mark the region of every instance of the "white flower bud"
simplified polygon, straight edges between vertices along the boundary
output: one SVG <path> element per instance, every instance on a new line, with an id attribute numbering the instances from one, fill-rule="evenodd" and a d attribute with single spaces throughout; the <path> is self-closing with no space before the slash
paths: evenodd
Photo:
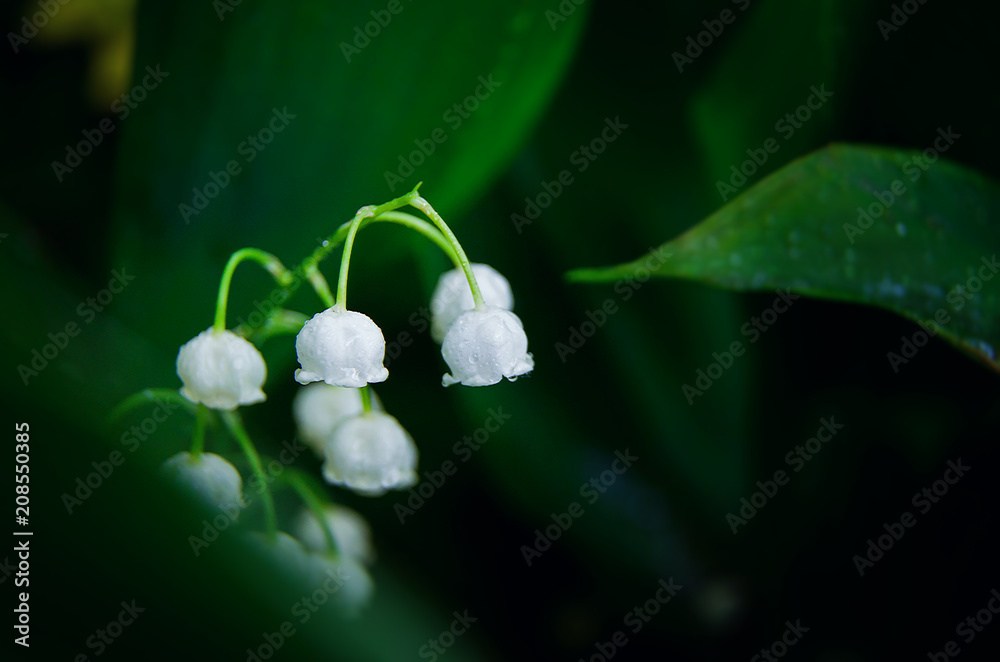
<path id="1" fill-rule="evenodd" d="M 246 533 L 245 540 L 251 548 L 265 557 L 269 561 L 282 568 L 303 578 L 308 567 L 308 553 L 298 541 L 287 533 L 278 531 L 273 538 L 262 532 L 254 532 Z"/>
<path id="2" fill-rule="evenodd" d="M 350 611 L 354 611 L 369 600 L 373 591 L 373 583 L 366 570 L 354 560 L 345 557 L 339 558 L 309 552 L 299 541 L 280 530 L 273 538 L 257 531 L 247 535 L 248 543 L 266 558 L 312 589 L 325 591 L 330 602 Z"/>
<path id="3" fill-rule="evenodd" d="M 371 599 L 374 589 L 374 584 L 367 570 L 359 563 L 352 559 L 346 558 L 333 559 L 327 556 L 313 555 L 321 559 L 322 585 L 314 581 L 314 585 L 318 584 L 325 590 L 330 592 L 332 601 L 350 614 L 356 614 L 358 609 L 366 605 Z"/>
<path id="4" fill-rule="evenodd" d="M 432 326 L 431 330 L 432 338 L 440 345 L 454 321 L 464 312 L 474 308 L 474 301 L 469 283 L 463 270 L 456 268 L 443 274 L 439 279 L 431 299 Z M 507 310 L 513 310 L 513 296 L 511 288 L 506 278 L 489 265 L 474 262 L 471 266 L 486 305 Z"/>
<path id="5" fill-rule="evenodd" d="M 330 528 L 338 554 L 342 557 L 367 565 L 374 561 L 374 551 L 370 526 L 362 516 L 352 509 L 335 504 L 326 507 L 324 515 L 325 525 Z M 322 525 L 311 510 L 304 510 L 296 520 L 292 530 L 306 548 L 321 554 L 329 551 Z"/>
<path id="6" fill-rule="evenodd" d="M 448 386 L 458 383 L 468 386 L 484 386 L 498 383 L 504 376 L 511 381 L 531 371 L 534 366 L 533 357 L 527 350 L 527 338 L 520 319 L 511 312 L 497 308 L 489 307 L 481 310 L 474 310 L 461 314 L 446 335 L 442 347 L 442 354 L 452 373 L 443 375 L 442 384 Z"/>
<path id="7" fill-rule="evenodd" d="M 237 469 L 223 457 L 210 453 L 200 453 L 197 457 L 186 451 L 173 456 L 164 462 L 161 468 L 163 473 L 189 490 L 210 506 L 228 512 L 237 512 L 246 506 L 242 496 L 243 488 L 242 479 Z"/>
<path id="8" fill-rule="evenodd" d="M 323 447 L 336 427 L 346 419 L 364 413 L 360 389 L 339 387 L 318 382 L 307 385 L 299 390 L 293 400 L 293 414 L 303 442 L 321 456 Z M 372 410 L 382 411 L 383 407 L 373 391 L 371 399 Z"/>
<path id="9" fill-rule="evenodd" d="M 261 354 L 252 343 L 228 330 L 216 332 L 209 328 L 182 346 L 177 357 L 176 368 L 183 385 L 179 392 L 187 399 L 214 409 L 232 410 L 241 405 L 250 405 L 267 399 L 261 388 L 266 378 L 266 365 Z"/>
<path id="10" fill-rule="evenodd" d="M 404 489 L 416 484 L 417 449 L 411 437 L 393 416 L 375 411 L 346 420 L 334 430 L 324 447 L 325 462 L 323 468 L 324 477 L 330 484 L 343 485 L 359 493 L 371 496 L 378 496 L 390 489 Z"/>
<path id="11" fill-rule="evenodd" d="M 296 370 L 295 378 L 300 384 L 322 381 L 330 385 L 356 388 L 387 379 L 388 372 L 382 364 L 385 348 L 384 336 L 378 326 L 364 314 L 352 311 L 341 311 L 330 308 L 315 315 L 303 326 L 296 339 L 296 350 L 301 368 Z"/>

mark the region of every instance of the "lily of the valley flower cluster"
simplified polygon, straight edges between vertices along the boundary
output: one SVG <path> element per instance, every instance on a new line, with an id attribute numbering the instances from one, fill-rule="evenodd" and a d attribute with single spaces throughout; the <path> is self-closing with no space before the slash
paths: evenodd
<path id="1" fill-rule="evenodd" d="M 176 363 L 183 398 L 199 406 L 193 447 L 167 460 L 163 471 L 213 507 L 238 513 L 245 508 L 242 479 L 236 467 L 222 456 L 203 451 L 206 419 L 219 415 L 239 443 L 253 472 L 259 475 L 261 462 L 235 410 L 265 401 L 264 386 L 268 371 L 262 354 L 250 339 L 225 328 L 225 310 L 231 274 L 241 259 L 255 260 L 267 269 L 284 286 L 295 274 L 306 278 L 328 306 L 310 318 L 292 311 L 277 311 L 299 322 L 282 330 L 294 334 L 299 368 L 286 377 L 303 385 L 293 400 L 293 416 L 301 438 L 321 460 L 324 481 L 370 497 L 416 485 L 418 453 L 413 439 L 370 390 L 369 384 L 384 382 L 390 376 L 384 365 L 385 341 L 379 326 L 365 314 L 346 308 L 347 272 L 355 237 L 361 228 L 372 222 L 394 222 L 425 235 L 445 250 L 457 267 L 441 276 L 431 298 L 431 336 L 439 345 L 449 370 L 442 378 L 442 385 L 486 386 L 525 375 L 534 368 L 521 320 L 512 312 L 514 299 L 507 279 L 489 265 L 470 263 L 448 226 L 416 190 L 380 207 L 364 207 L 295 272 L 286 270 L 274 256 L 252 248 L 237 252 L 227 265 L 220 288 L 215 325 L 181 346 Z M 307 507 L 290 527 L 294 537 L 278 530 L 274 506 L 268 491 L 264 506 L 269 531 L 253 536 L 269 555 L 292 567 L 305 579 L 319 581 L 335 572 L 347 588 L 340 595 L 345 606 L 359 606 L 371 594 L 371 581 L 364 568 L 374 560 L 368 525 L 358 513 L 330 502 L 325 490 L 311 489 L 305 477 L 292 482 Z M 340 241 L 345 241 L 336 299 L 315 265 Z M 422 211 L 433 223 L 394 210 L 408 204 Z"/>

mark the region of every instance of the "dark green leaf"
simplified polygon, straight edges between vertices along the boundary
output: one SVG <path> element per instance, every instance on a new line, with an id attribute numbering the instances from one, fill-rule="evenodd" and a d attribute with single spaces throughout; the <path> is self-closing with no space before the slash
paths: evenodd
<path id="1" fill-rule="evenodd" d="M 682 236 L 664 245 L 674 255 L 656 272 L 661 276 L 688 278 L 738 290 L 790 289 L 801 294 L 881 306 L 931 327 L 938 324 L 942 336 L 997 369 L 994 350 L 1000 343 L 1000 287 L 991 281 L 997 270 L 994 251 L 1000 239 L 1000 186 L 974 172 L 943 160 L 932 162 L 918 153 L 837 144 L 793 163 L 756 185 Z M 633 272 L 645 257 L 635 263 L 610 268 L 574 270 L 567 277 L 577 282 L 609 282 Z M 942 129 L 937 145 L 947 150 L 949 131 Z"/>

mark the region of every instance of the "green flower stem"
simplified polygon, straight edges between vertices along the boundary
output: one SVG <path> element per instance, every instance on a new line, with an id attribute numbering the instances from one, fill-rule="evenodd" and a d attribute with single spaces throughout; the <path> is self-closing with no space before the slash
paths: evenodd
<path id="1" fill-rule="evenodd" d="M 371 391 L 369 386 L 365 386 L 361 388 L 361 399 L 364 413 L 370 413 L 372 409 L 371 402 Z"/>
<path id="2" fill-rule="evenodd" d="M 347 310 L 346 294 L 349 268 L 352 251 L 355 237 L 363 219 L 370 216 L 374 216 L 371 207 L 366 207 L 361 209 L 351 222 L 345 242 L 341 260 L 336 298 L 335 309 L 342 312 Z"/>
<path id="3" fill-rule="evenodd" d="M 305 276 L 327 308 L 334 306 L 335 302 L 332 292 L 325 278 L 319 270 L 317 264 L 311 264 L 305 272 Z"/>
<path id="4" fill-rule="evenodd" d="M 225 318 L 231 281 L 235 270 L 239 263 L 247 259 L 255 261 L 264 267 L 281 286 L 289 286 L 293 279 L 293 274 L 285 268 L 277 257 L 260 249 L 250 248 L 245 248 L 237 251 L 231 255 L 225 267 L 219 288 L 213 329 L 216 333 L 226 330 Z"/>
<path id="5" fill-rule="evenodd" d="M 448 257 L 453 263 L 456 268 L 462 269 L 462 264 L 458 254 L 450 242 L 430 223 L 405 212 L 391 211 L 382 214 L 374 218 L 366 219 L 367 222 L 362 223 L 362 227 L 370 223 L 383 222 L 393 222 L 418 232 L 436 244 Z"/>
<path id="6" fill-rule="evenodd" d="M 431 224 L 410 214 L 396 211 L 389 211 L 376 216 L 365 216 L 357 217 L 340 228 L 326 244 L 335 245 L 346 241 L 341 266 L 336 301 L 341 303 L 339 310 L 346 310 L 346 287 L 350 258 L 356 233 L 371 223 L 382 222 L 390 222 L 398 224 L 418 232 L 436 244 L 452 261 L 457 268 L 462 269 L 462 265 L 459 256 L 450 242 Z M 310 268 L 316 270 L 315 264 Z M 327 302 L 328 306 L 334 305 Z"/>
<path id="7" fill-rule="evenodd" d="M 350 222 L 340 227 L 335 233 L 300 264 L 296 271 L 306 276 L 316 269 L 316 265 L 328 255 L 340 242 L 344 242 L 335 306 L 340 310 L 346 310 L 346 289 L 350 259 L 353 248 L 354 238 L 361 227 L 365 224 L 388 212 L 392 212 L 406 205 L 412 205 L 414 200 L 419 199 L 419 182 L 413 190 L 405 195 L 380 205 L 362 207 Z M 404 225 L 413 225 L 412 220 L 403 220 Z M 399 219 L 388 218 L 383 220 L 400 222 Z"/>
<path id="8" fill-rule="evenodd" d="M 334 234 L 301 263 L 294 271 L 305 277 L 310 269 L 327 257 L 330 252 L 346 239 L 347 234 L 354 219 L 337 228 Z M 410 204 L 411 200 L 418 197 L 419 182 L 414 189 L 405 195 L 376 207 L 368 206 L 359 210 L 355 217 L 361 216 L 365 217 L 378 216 L 388 211 L 392 211 Z"/>
<path id="9" fill-rule="evenodd" d="M 441 217 L 424 198 L 416 196 L 409 203 L 429 217 L 452 246 L 469 283 L 473 296 L 476 309 L 482 309 L 486 305 L 468 259 L 457 238 Z"/>
<path id="10" fill-rule="evenodd" d="M 273 538 L 277 532 L 277 520 L 274 502 L 260 458 L 242 423 L 241 416 L 235 411 L 222 411 L 222 417 L 227 427 L 240 446 L 249 461 L 251 468 L 261 487 L 261 496 L 265 511 L 265 518 L 268 535 Z"/>
<path id="11" fill-rule="evenodd" d="M 441 248 L 456 265 L 460 264 L 452 246 L 437 229 L 433 224 L 405 212 L 391 211 L 383 213 L 376 217 L 363 217 L 359 229 L 363 229 L 372 223 L 385 222 L 392 222 L 409 228 L 422 234 Z M 344 242 L 352 224 L 353 218 L 339 227 L 326 243 L 327 247 L 333 248 Z"/>
<path id="12" fill-rule="evenodd" d="M 346 287 L 354 238 L 359 230 L 373 222 L 392 222 L 416 231 L 435 243 L 446 254 L 456 267 L 465 272 L 477 306 L 485 305 L 468 260 L 456 237 L 429 203 L 419 195 L 420 182 L 414 189 L 405 195 L 380 205 L 360 208 L 352 220 L 343 224 L 319 247 L 290 272 L 273 255 L 257 249 L 245 248 L 233 254 L 225 268 L 219 291 L 214 329 L 220 331 L 225 329 L 225 314 L 230 284 L 235 267 L 245 258 L 259 262 L 272 274 L 280 285 L 287 288 L 295 279 L 294 274 L 306 279 L 327 307 L 338 306 L 346 311 Z M 335 297 L 317 265 L 342 243 L 345 244 L 338 281 L 337 296 Z M 432 224 L 412 215 L 395 210 L 410 204 L 421 210 L 433 220 Z"/>
<path id="13" fill-rule="evenodd" d="M 199 403 L 197 408 L 193 440 L 190 452 L 192 456 L 197 457 L 204 451 L 205 439 L 205 427 L 208 411 L 207 407 L 203 404 Z"/>
<path id="14" fill-rule="evenodd" d="M 456 267 L 464 271 L 469 282 L 477 308 L 485 308 L 485 303 L 467 257 L 456 237 L 440 216 L 426 200 L 416 195 L 408 203 L 422 211 L 437 225 L 437 231 L 421 220 L 408 214 L 392 211 L 377 213 L 380 207 L 373 207 L 362 208 L 351 222 L 347 232 L 338 283 L 336 300 L 338 310 L 346 310 L 346 288 L 351 255 L 356 234 L 366 222 L 388 221 L 397 223 L 419 232 L 433 241 L 451 258 Z"/>
<path id="15" fill-rule="evenodd" d="M 317 489 L 314 482 L 310 480 L 303 474 L 297 470 L 289 468 L 283 474 L 286 481 L 298 494 L 317 520 L 323 534 L 327 547 L 331 553 L 339 552 L 332 532 L 327 522 L 325 507 L 325 500 L 320 496 L 321 491 Z"/>

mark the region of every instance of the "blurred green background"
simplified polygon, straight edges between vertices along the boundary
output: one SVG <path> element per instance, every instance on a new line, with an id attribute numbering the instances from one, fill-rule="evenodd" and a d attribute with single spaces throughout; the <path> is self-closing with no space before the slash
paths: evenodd
<path id="1" fill-rule="evenodd" d="M 293 266 L 360 207 L 397 197 L 415 185 L 452 225 L 473 261 L 491 264 L 509 278 L 537 366 L 530 377 L 484 389 L 438 387 L 445 367 L 436 344 L 411 321 L 448 265 L 434 247 L 395 227 L 372 227 L 360 235 L 352 264 L 351 305 L 379 323 L 390 346 L 405 331 L 416 339 L 387 362 L 392 376 L 376 392 L 418 443 L 421 473 L 458 459 L 452 447 L 500 408 L 511 418 L 403 523 L 396 514 L 406 492 L 371 499 L 329 490 L 372 522 L 378 554 L 375 600 L 353 621 L 323 609 L 280 648 L 275 659 L 430 660 L 425 646 L 465 611 L 479 620 L 441 656 L 447 660 L 600 659 L 748 659 L 781 638 L 788 620 L 811 628 L 788 655 L 815 660 L 920 659 L 955 639 L 964 659 L 996 659 L 1000 631 L 995 623 L 965 643 L 954 630 L 998 589 L 995 470 L 1000 408 L 996 374 L 935 338 L 895 374 L 885 359 L 917 326 L 882 309 L 802 298 L 691 406 L 682 392 L 776 295 L 733 293 L 695 283 L 655 279 L 634 285 L 569 285 L 563 275 L 572 268 L 624 263 L 689 229 L 723 205 L 715 184 L 776 131 L 775 123 L 822 84 L 834 94 L 746 184 L 834 141 L 923 150 L 944 125 L 962 134 L 945 158 L 997 179 L 996 9 L 971 3 L 925 2 L 894 32 L 878 27 L 894 13 L 893 3 L 770 0 L 693 3 L 530 1 L 347 3 L 71 1 L 22 45 L 17 39 L 42 5 L 15 3 L 4 8 L 3 176 L 0 180 L 0 281 L 5 291 L 3 420 L 31 424 L 32 649 L 13 648 L 15 659 L 96 659 L 88 639 L 133 599 L 147 610 L 99 658 L 246 660 L 309 591 L 250 558 L 230 533 L 196 559 L 186 541 L 208 516 L 154 474 L 158 463 L 189 445 L 193 418 L 178 410 L 132 453 L 120 438 L 152 410 L 109 424 L 110 408 L 142 387 L 177 387 L 176 348 L 210 325 L 218 279 L 230 252 L 258 246 Z M 294 338 L 266 342 L 268 401 L 244 412 L 251 434 L 267 456 L 293 437 Z M 832 415 L 844 428 L 735 535 L 726 520 Z M 228 309 L 232 326 L 274 288 L 265 273 L 239 269 Z M 909 509 L 917 523 L 861 577 L 852 559 Z M 529 567 L 521 551 L 576 500 L 585 512 Z M 70 514 L 62 497 L 117 449 L 127 459 Z M 972 469 L 924 515 L 910 501 L 959 458 Z M 623 620 L 671 578 L 684 588 L 636 633 Z M 626 450 L 640 458 L 591 505 L 579 491 Z M 18 371 L 70 321 L 82 330 L 34 376 Z M 618 309 L 572 354 L 557 350 L 610 299 Z M 565 171 L 573 177 L 530 224 L 513 218 Z M 240 169 L 197 216 L 182 212 L 194 199 L 233 160 Z M 135 278 L 94 316 L 79 309 L 113 278 L 113 269 Z M 70 173 L 52 168 L 102 124 L 112 127 Z M 720 33 L 679 71 L 674 54 L 712 26 Z M 617 120 L 621 133 L 592 159 L 580 151 Z M 251 141 L 278 113 L 286 125 L 259 149 Z M 288 306 L 312 314 L 322 304 L 303 288 Z M 236 447 L 217 429 L 208 448 L 237 459 Z M 438 129 L 446 137 L 421 159 L 409 156 Z M 286 522 L 298 506 L 283 492 L 277 505 Z M 318 475 L 319 463 L 305 454 L 294 465 Z M 13 577 L 3 571 L 0 581 L 14 599 Z M 619 629 L 629 643 L 606 649 Z"/>

